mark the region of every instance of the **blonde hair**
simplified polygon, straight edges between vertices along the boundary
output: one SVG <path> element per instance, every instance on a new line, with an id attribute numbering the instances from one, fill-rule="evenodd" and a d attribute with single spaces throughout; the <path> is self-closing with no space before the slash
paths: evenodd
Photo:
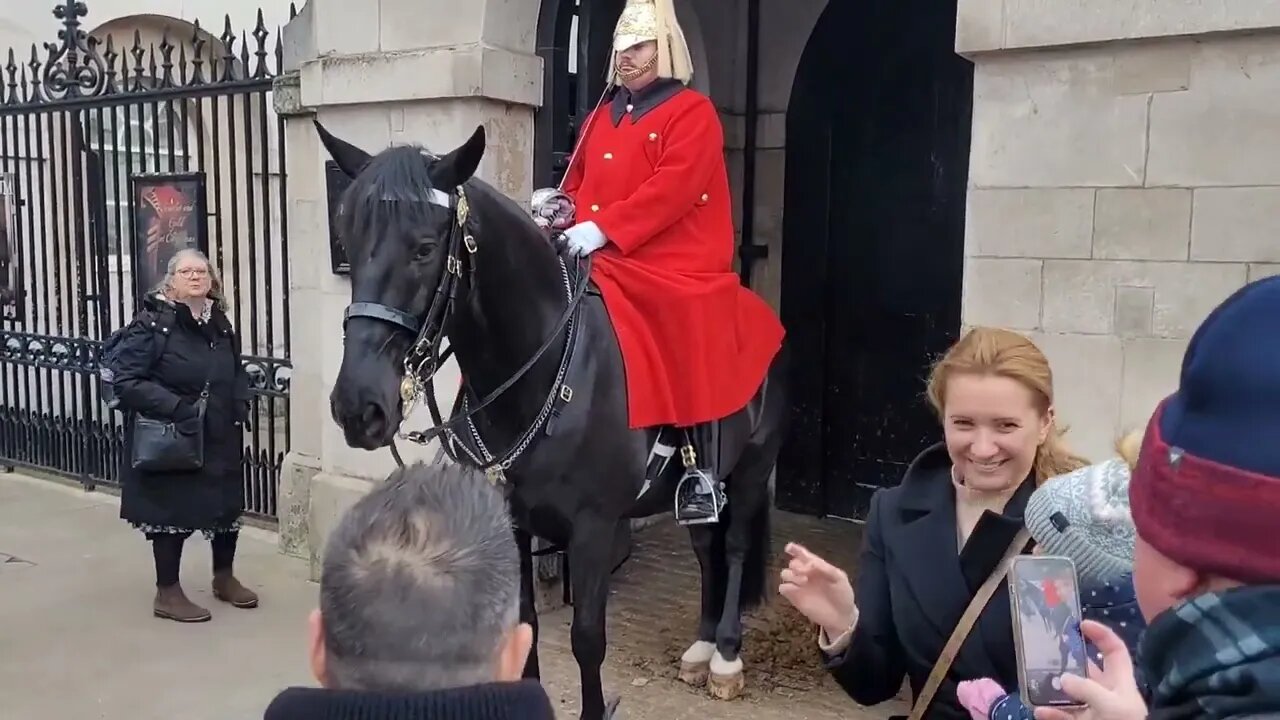
<path id="1" fill-rule="evenodd" d="M 1143 430 L 1133 430 L 1116 441 L 1115 450 L 1128 466 L 1131 473 L 1136 469 L 1141 448 L 1145 434 Z"/>
<path id="2" fill-rule="evenodd" d="M 226 299 L 220 274 L 204 253 L 195 248 L 185 248 L 178 251 L 169 259 L 164 277 L 160 281 L 155 290 L 167 298 L 172 299 L 171 292 L 178 266 L 184 258 L 194 258 L 203 262 L 206 266 L 210 280 L 210 289 L 208 297 L 221 312 L 225 313 L 229 312 L 229 304 Z"/>
<path id="3" fill-rule="evenodd" d="M 998 328 L 979 327 L 972 330 L 950 348 L 932 369 L 927 388 L 928 400 L 941 420 L 944 416 L 944 405 L 948 381 L 957 374 L 1002 376 L 1015 380 L 1031 391 L 1037 411 L 1046 416 L 1053 405 L 1053 379 L 1048 360 L 1033 342 L 1021 334 Z M 1088 461 L 1070 451 L 1062 437 L 1066 431 L 1051 424 L 1045 440 L 1036 450 L 1033 468 L 1037 484 L 1088 465 Z"/>

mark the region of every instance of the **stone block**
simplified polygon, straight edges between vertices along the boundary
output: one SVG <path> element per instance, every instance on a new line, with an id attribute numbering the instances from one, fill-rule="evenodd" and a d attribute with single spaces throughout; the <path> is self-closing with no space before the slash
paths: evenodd
<path id="1" fill-rule="evenodd" d="M 1194 219 L 1191 235 L 1190 255 L 1193 260 L 1240 262 L 1280 262 L 1280 187 L 1262 188 L 1206 188 L 1196 190 L 1194 196 Z"/>
<path id="2" fill-rule="evenodd" d="M 963 0 L 957 3 L 957 12 L 955 36 L 955 49 L 958 54 L 964 55 L 996 50 L 1004 47 L 1005 33 L 1005 0 Z"/>
<path id="3" fill-rule="evenodd" d="M 346 0 L 310 0 L 304 6 L 304 10 L 311 10 L 312 31 L 316 56 L 357 54 L 375 52 L 379 49 L 380 37 L 380 16 L 375 7 L 371 13 L 368 2 L 356 3 Z"/>
<path id="4" fill-rule="evenodd" d="M 1250 264 L 1248 271 L 1248 281 L 1252 282 L 1263 278 L 1275 276 L 1280 276 L 1280 264 L 1275 264 L 1262 263 L 1258 264 Z"/>
<path id="5" fill-rule="evenodd" d="M 1044 263 L 1044 296 L 1043 327 L 1046 332 L 1114 335 L 1116 288 L 1120 286 L 1153 288 L 1154 296 L 1152 334 L 1159 338 L 1188 338 L 1211 310 L 1245 282 L 1246 266 L 1241 264 L 1103 261 L 1049 260 Z"/>
<path id="6" fill-rule="evenodd" d="M 1201 41 L 1192 57 L 1190 87 L 1187 92 L 1154 94 L 1150 118 L 1150 155 L 1146 179 L 1147 186 L 1174 186 L 1183 187 L 1280 185 L 1280 145 L 1274 141 L 1277 113 L 1274 98 L 1280 95 L 1280 36 L 1270 35 L 1241 38 L 1211 38 Z"/>
<path id="7" fill-rule="evenodd" d="M 319 471 L 319 458 L 291 451 L 286 457 L 283 465 L 278 496 L 278 518 L 279 522 L 278 541 L 279 551 L 283 554 L 309 560 L 311 556 L 310 513 L 311 486 L 315 476 Z"/>
<path id="8" fill-rule="evenodd" d="M 1068 187 L 1137 186 L 1142 184 L 1146 159 L 1148 97 L 1131 95 L 1117 96 L 1112 89 L 1112 54 L 1098 50 L 1083 50 L 1067 53 L 1038 53 L 1033 55 L 995 56 L 975 66 L 970 182 L 975 187 Z"/>
<path id="9" fill-rule="evenodd" d="M 466 45 L 482 41 L 482 31 L 485 13 L 495 11 L 488 8 L 489 2 L 455 2 L 448 0 L 379 0 L 375 3 L 351 4 L 364 14 L 374 15 L 379 31 L 379 50 L 390 53 L 415 50 L 423 48 Z M 441 17 L 448 17 L 448 22 L 442 22 Z M 530 27 L 536 27 L 536 20 Z M 377 5 L 376 10 L 369 5 Z"/>
<path id="10" fill-rule="evenodd" d="M 320 580 L 325 544 L 330 533 L 345 513 L 375 486 L 370 481 L 349 476 L 327 473 L 319 473 L 313 476 L 310 486 L 310 509 L 308 523 L 308 540 L 312 582 Z"/>
<path id="11" fill-rule="evenodd" d="M 1095 190 L 1074 188 L 1048 189 L 988 189 L 974 188 L 969 192 L 966 216 L 966 250 L 971 257 L 1088 258 L 1091 254 Z"/>
<path id="12" fill-rule="evenodd" d="M 1005 0 L 1004 7 L 1006 27 L 1004 48 L 1028 48 L 1103 42 L 1113 40 L 1182 36 L 1187 34 L 1269 29 L 1280 26 L 1280 4 L 1245 0 L 1219 2 L 1151 0 L 1130 0 L 1124 3 L 1113 0 Z"/>
<path id="13" fill-rule="evenodd" d="M 1116 288 L 1116 295 L 1114 324 L 1116 334 L 1123 337 L 1136 336 L 1140 337 L 1149 336 L 1152 332 L 1154 319 L 1155 297 L 1155 289 L 1148 287 L 1129 287 L 1121 286 Z"/>
<path id="14" fill-rule="evenodd" d="M 1093 233 L 1093 257 L 1100 259 L 1133 260 L 1188 260 L 1192 209 L 1192 191 L 1182 189 L 1103 189 L 1098 191 Z"/>
<path id="15" fill-rule="evenodd" d="M 1090 459 L 1099 459 L 1107 457 L 1116 437 L 1119 422 L 1123 359 L 1121 339 L 1113 336 L 1093 336 L 1074 334 L 1054 334 L 1034 333 L 1029 335 L 1048 358 L 1054 377 L 1054 399 L 1059 425 L 1067 429 L 1066 440 L 1070 448 Z"/>
<path id="16" fill-rule="evenodd" d="M 326 385 L 322 362 L 307 361 L 295 363 L 290 383 L 290 421 L 292 450 L 310 456 L 321 456 L 323 449 L 321 442 L 323 424 L 329 421 Z M 291 315 L 291 348 L 312 348 L 324 345 L 326 337 L 334 335 L 340 321 L 316 312 L 297 312 L 297 308 L 314 308 L 319 306 L 320 295 L 316 290 L 295 288 L 291 296 L 291 303 L 295 310 Z"/>
<path id="17" fill-rule="evenodd" d="M 398 53 L 324 57 L 304 65 L 301 72 L 302 104 L 309 106 L 361 105 L 462 97 L 479 97 L 535 107 L 542 103 L 541 60 L 537 55 L 522 55 L 498 48 L 474 46 L 421 49 Z"/>
<path id="18" fill-rule="evenodd" d="M 1041 323 L 1041 303 L 1042 261 L 1025 259 L 970 258 L 965 262 L 962 320 L 965 324 L 1003 327 L 1014 329 L 1031 330 L 1039 328 Z"/>
<path id="19" fill-rule="evenodd" d="M 1120 45 L 1115 48 L 1113 60 L 1113 91 L 1119 95 L 1182 91 L 1189 89 L 1191 58 L 1196 48 L 1190 41 L 1175 41 Z"/>
<path id="20" fill-rule="evenodd" d="M 1129 338 L 1123 342 L 1124 362 L 1119 434 L 1124 434 L 1134 430 L 1142 430 L 1157 406 L 1162 399 L 1177 389 L 1182 360 L 1188 343 L 1188 339 Z"/>

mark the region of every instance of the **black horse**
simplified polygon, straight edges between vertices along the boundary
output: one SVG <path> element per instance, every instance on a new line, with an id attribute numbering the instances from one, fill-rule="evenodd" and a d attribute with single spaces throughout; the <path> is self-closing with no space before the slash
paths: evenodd
<path id="1" fill-rule="evenodd" d="M 331 412 L 350 446 L 371 450 L 391 446 L 406 412 L 404 391 L 435 371 L 438 336 L 446 335 L 471 396 L 454 410 L 470 415 L 450 421 L 453 444 L 472 463 L 506 459 L 492 477 L 506 484 L 522 557 L 521 618 L 535 627 L 531 534 L 567 549 L 574 608 L 570 642 L 581 673 L 583 719 L 611 718 L 617 702 L 605 703 L 600 672 L 606 649 L 605 624 L 609 582 L 621 529 L 631 519 L 672 511 L 680 465 L 646 485 L 646 463 L 658 432 L 629 429 L 622 356 L 604 304 L 522 207 L 474 176 L 486 147 L 483 126 L 464 144 L 441 158 L 416 147 L 392 147 L 373 157 L 316 125 L 326 149 L 352 182 L 341 198 L 336 224 L 351 266 L 352 302 L 345 321 L 344 356 L 331 398 Z M 742 690 L 741 613 L 765 599 L 772 476 L 786 418 L 782 352 L 750 405 L 720 423 L 721 468 L 727 469 L 728 508 L 718 524 L 691 527 L 692 544 L 701 566 L 701 618 L 696 641 L 682 659 L 681 678 L 693 684 L 708 682 L 717 697 L 733 698 Z M 536 644 L 525 676 L 538 676 Z"/>

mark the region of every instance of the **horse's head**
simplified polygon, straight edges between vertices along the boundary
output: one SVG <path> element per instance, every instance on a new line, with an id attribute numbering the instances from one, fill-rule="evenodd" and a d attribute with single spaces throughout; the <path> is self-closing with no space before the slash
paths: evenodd
<path id="1" fill-rule="evenodd" d="M 415 147 L 393 147 L 373 156 L 336 137 L 316 123 L 322 141 L 335 162 L 353 181 L 342 197 L 335 224 L 350 264 L 352 303 L 346 312 L 343 362 L 330 398 L 332 416 L 343 430 L 348 445 L 371 450 L 390 444 L 403 418 L 400 384 L 405 372 L 405 355 L 420 337 L 430 309 L 450 264 L 450 247 L 457 239 L 457 188 L 473 176 L 485 150 L 485 135 L 481 126 L 464 145 L 439 158 Z"/>

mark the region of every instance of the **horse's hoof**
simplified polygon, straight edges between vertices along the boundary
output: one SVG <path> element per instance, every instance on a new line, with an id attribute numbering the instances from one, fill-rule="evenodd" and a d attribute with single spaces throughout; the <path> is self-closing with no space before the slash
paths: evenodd
<path id="1" fill-rule="evenodd" d="M 743 673 L 727 676 L 722 676 L 711 673 L 709 677 L 708 688 L 710 695 L 717 700 L 728 701 L 736 700 L 742 693 L 745 687 L 745 679 Z"/>
<path id="2" fill-rule="evenodd" d="M 680 681 L 694 687 L 701 687 L 707 683 L 709 675 L 709 663 L 690 663 L 682 662 L 678 676 Z"/>
<path id="3" fill-rule="evenodd" d="M 716 652 L 715 643 L 704 641 L 697 641 L 690 646 L 682 656 L 679 676 L 679 680 L 694 687 L 701 687 L 707 683 L 710 670 L 710 663 Z"/>
<path id="4" fill-rule="evenodd" d="M 729 701 L 737 699 L 742 693 L 745 687 L 745 680 L 743 672 L 743 663 L 741 658 L 736 658 L 732 661 L 725 660 L 717 650 L 711 659 L 708 666 L 709 671 L 708 688 L 710 695 L 718 700 Z"/>

